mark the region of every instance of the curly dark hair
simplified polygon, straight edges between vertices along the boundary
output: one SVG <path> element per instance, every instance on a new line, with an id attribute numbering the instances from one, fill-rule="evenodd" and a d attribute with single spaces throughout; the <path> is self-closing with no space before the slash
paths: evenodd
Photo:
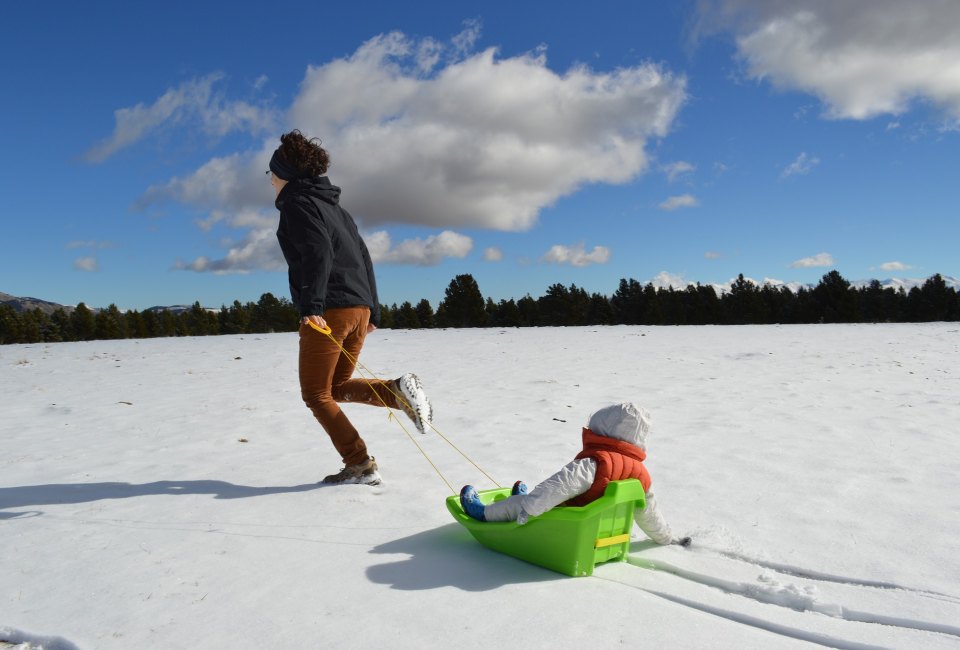
<path id="1" fill-rule="evenodd" d="M 280 149 L 284 159 L 290 164 L 306 175 L 311 176 L 321 176 L 325 174 L 330 164 L 330 158 L 328 153 L 321 145 L 321 141 L 317 138 L 308 138 L 296 129 L 280 136 L 281 144 Z"/>

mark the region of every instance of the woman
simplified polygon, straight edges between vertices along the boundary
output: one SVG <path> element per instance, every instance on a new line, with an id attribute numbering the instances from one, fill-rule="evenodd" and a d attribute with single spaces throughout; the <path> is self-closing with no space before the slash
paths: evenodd
<path id="1" fill-rule="evenodd" d="M 280 216 L 277 236 L 288 267 L 291 296 L 301 316 L 300 332 L 299 373 L 302 397 L 328 435 L 343 461 L 344 469 L 323 479 L 324 484 L 360 483 L 374 486 L 382 482 L 376 462 L 367 452 L 366 445 L 337 402 L 354 402 L 401 409 L 409 416 L 422 434 L 430 424 L 433 410 L 416 375 L 409 373 L 391 381 L 351 379 L 366 336 L 378 327 L 380 314 L 374 273 L 369 253 L 350 214 L 339 205 L 340 188 L 331 184 L 325 174 L 329 165 L 329 155 L 318 143 L 295 130 L 280 136 L 281 144 L 270 159 L 270 175 Z M 311 324 L 330 331 L 329 336 L 314 329 Z"/>

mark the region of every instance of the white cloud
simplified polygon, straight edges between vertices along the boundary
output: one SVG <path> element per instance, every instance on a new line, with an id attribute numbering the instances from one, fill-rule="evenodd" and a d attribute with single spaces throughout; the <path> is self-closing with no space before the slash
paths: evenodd
<path id="1" fill-rule="evenodd" d="M 257 270 L 281 270 L 285 268 L 285 262 L 275 234 L 275 228 L 269 229 L 258 229 L 250 231 L 240 243 L 229 248 L 225 258 L 213 260 L 205 256 L 201 256 L 190 262 L 177 261 L 172 267 L 176 270 L 187 270 L 197 272 L 207 272 L 219 275 L 236 274 L 244 274 Z"/>
<path id="2" fill-rule="evenodd" d="M 435 266 L 447 258 L 464 258 L 472 250 L 473 242 L 470 237 L 450 231 L 443 231 L 438 235 L 430 236 L 425 239 L 418 238 L 405 240 L 393 247 L 390 235 L 385 231 L 378 231 L 364 237 L 374 263 L 384 263 L 423 266 Z"/>
<path id="3" fill-rule="evenodd" d="M 669 182 L 674 182 L 678 178 L 686 174 L 691 173 L 697 169 L 693 164 L 683 161 L 678 161 L 661 166 L 662 169 L 667 176 Z"/>
<path id="4" fill-rule="evenodd" d="M 651 63 L 599 73 L 578 65 L 561 74 L 548 68 L 543 51 L 503 58 L 492 48 L 456 59 L 477 39 L 475 27 L 445 51 L 444 63 L 428 76 L 420 73 L 416 61 L 421 43 L 396 32 L 372 38 L 349 57 L 309 68 L 291 112 L 291 121 L 305 131 L 323 137 L 334 159 L 331 174 L 350 194 L 344 197 L 352 212 L 369 224 L 400 222 L 442 227 L 483 227 L 504 230 L 524 230 L 534 226 L 540 210 L 589 183 L 625 183 L 648 169 L 647 138 L 666 136 L 685 97 L 685 81 Z"/>
<path id="5" fill-rule="evenodd" d="M 258 156 L 247 156 L 236 154 L 225 157 L 211 159 L 192 174 L 184 178 L 175 177 L 165 184 L 149 187 L 135 205 L 136 209 L 143 209 L 154 203 L 172 200 L 209 210 L 215 221 L 231 221 L 230 213 L 250 213 L 258 211 L 272 214 L 275 221 L 277 212 L 273 204 L 274 193 L 268 179 L 264 174 L 274 147 L 265 148 Z"/>
<path id="6" fill-rule="evenodd" d="M 885 271 L 901 271 L 908 270 L 912 268 L 912 266 L 902 263 L 898 261 L 892 261 L 881 264 L 880 268 Z"/>
<path id="7" fill-rule="evenodd" d="M 497 262 L 502 261 L 503 257 L 503 252 L 499 249 L 495 247 L 489 247 L 484 250 L 483 255 L 483 260 L 490 262 Z"/>
<path id="8" fill-rule="evenodd" d="M 789 265 L 792 268 L 805 268 L 826 267 L 835 266 L 835 261 L 833 256 L 828 253 L 821 253 L 814 256 L 800 259 L 795 261 Z"/>
<path id="9" fill-rule="evenodd" d="M 819 158 L 812 156 L 808 156 L 806 152 L 801 152 L 795 160 L 791 164 L 787 166 L 781 174 L 781 178 L 786 178 L 795 175 L 803 175 L 807 174 L 820 163 Z"/>
<path id="10" fill-rule="evenodd" d="M 117 109 L 114 113 L 115 125 L 112 135 L 87 151 L 84 157 L 88 162 L 102 162 L 119 151 L 168 126 L 189 121 L 198 125 L 207 134 L 219 137 L 236 130 L 246 130 L 254 133 L 275 128 L 276 118 L 272 110 L 237 101 L 227 103 L 214 89 L 215 84 L 223 79 L 222 74 L 212 74 L 204 77 L 187 81 L 176 88 L 169 90 L 149 105 L 139 103 L 135 106 Z"/>
<path id="11" fill-rule="evenodd" d="M 759 282 L 753 278 L 748 276 L 744 276 L 744 281 L 755 286 L 762 286 L 761 282 Z M 739 279 L 739 277 L 735 278 L 728 279 L 728 284 L 732 284 L 736 283 Z"/>
<path id="12" fill-rule="evenodd" d="M 452 44 L 454 51 L 454 56 L 462 57 L 473 51 L 481 33 L 481 21 L 472 19 L 464 21 L 464 29 L 452 39 Z"/>
<path id="13" fill-rule="evenodd" d="M 722 259 L 723 255 L 722 253 L 714 251 L 707 251 L 704 255 L 705 259 L 712 260 Z"/>
<path id="14" fill-rule="evenodd" d="M 675 289 L 684 289 L 691 283 L 685 280 L 682 275 L 672 274 L 666 271 L 662 271 L 649 282 L 656 288 L 660 288 L 667 289 L 671 287 Z"/>
<path id="15" fill-rule="evenodd" d="M 374 264 L 395 264 L 433 266 L 448 258 L 464 258 L 474 246 L 471 238 L 451 231 L 445 231 L 433 236 L 405 240 L 394 246 L 390 236 L 385 230 L 363 235 Z M 226 256 L 220 259 L 212 259 L 206 256 L 199 257 L 190 262 L 179 261 L 174 264 L 174 269 L 219 274 L 243 274 L 258 270 L 282 270 L 286 267 L 273 227 L 257 228 L 250 231 L 240 243 L 229 247 Z"/>
<path id="16" fill-rule="evenodd" d="M 697 207 L 699 204 L 698 200 L 693 196 L 688 194 L 670 197 L 658 205 L 661 210 L 672 211 L 683 208 Z"/>
<path id="17" fill-rule="evenodd" d="M 843 0 L 705 0 L 700 3 L 699 30 L 704 33 L 728 29 L 734 33 L 738 52 L 750 77 L 770 81 L 776 88 L 805 91 L 818 97 L 825 104 L 825 115 L 830 118 L 868 119 L 883 114 L 897 115 L 906 111 L 914 100 L 926 100 L 941 107 L 955 118 L 960 117 L 960 4 L 954 0 Z"/>
<path id="18" fill-rule="evenodd" d="M 533 228 L 542 209 L 590 183 L 627 183 L 649 169 L 648 139 L 666 136 L 686 98 L 686 80 L 651 62 L 599 73 L 579 64 L 561 73 L 548 68 L 544 49 L 503 59 L 494 48 L 471 52 L 479 37 L 479 22 L 470 22 L 450 43 L 411 38 L 396 32 L 372 38 L 346 57 L 308 68 L 287 117 L 290 125 L 321 139 L 332 155 L 330 180 L 343 188 L 342 203 L 365 229 L 392 223 L 424 225 L 442 230 L 476 227 L 512 231 Z M 136 205 L 141 208 L 170 199 L 208 212 L 199 226 L 208 229 L 218 223 L 245 229 L 238 214 L 273 213 L 273 194 L 262 173 L 279 141 L 273 136 L 256 149 L 212 159 L 192 173 L 149 188 Z M 414 243 L 393 249 L 389 259 L 428 259 L 425 241 L 421 252 Z M 171 121 L 175 110 L 162 112 Z"/>
<path id="19" fill-rule="evenodd" d="M 93 272 L 99 270 L 98 260 L 94 257 L 82 257 L 76 259 L 73 264 L 73 269 L 86 272 Z"/>
<path id="20" fill-rule="evenodd" d="M 609 261 L 611 253 L 607 247 L 596 245 L 591 252 L 586 252 L 583 244 L 578 244 L 574 246 L 553 245 L 541 259 L 542 262 L 558 264 L 568 264 L 577 267 L 583 267 L 593 264 L 604 264 Z"/>

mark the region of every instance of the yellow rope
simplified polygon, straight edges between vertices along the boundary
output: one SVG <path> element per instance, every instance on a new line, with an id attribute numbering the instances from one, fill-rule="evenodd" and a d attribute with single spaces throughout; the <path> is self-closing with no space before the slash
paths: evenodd
<path id="1" fill-rule="evenodd" d="M 364 373 L 368 374 L 372 379 L 377 379 L 376 375 L 349 353 L 332 334 L 332 330 L 328 327 L 324 328 L 308 320 L 309 326 L 318 332 L 326 335 L 341 351 L 354 366 L 360 370 L 360 375 L 380 401 L 383 406 L 389 411 L 388 419 L 396 421 L 407 436 L 453 493 L 457 495 L 457 492 L 422 447 L 410 433 L 386 402 Z M 450 446 L 494 484 L 498 487 L 503 487 L 444 435 L 430 421 L 429 426 Z M 389 386 L 388 382 L 383 382 L 383 387 L 389 392 L 402 404 L 411 410 L 414 410 L 405 397 L 394 392 Z"/>

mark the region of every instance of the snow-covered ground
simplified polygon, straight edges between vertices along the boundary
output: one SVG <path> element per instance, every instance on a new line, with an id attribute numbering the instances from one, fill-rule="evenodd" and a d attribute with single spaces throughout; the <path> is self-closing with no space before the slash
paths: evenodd
<path id="1" fill-rule="evenodd" d="M 434 403 L 438 431 L 499 483 L 537 482 L 574 457 L 580 445 L 580 428 L 591 410 L 611 402 L 633 400 L 653 413 L 648 463 L 661 509 L 677 533 L 693 535 L 693 547 L 655 547 L 636 532 L 629 561 L 601 565 L 590 578 L 568 578 L 481 547 L 444 509 L 450 489 L 384 409 L 346 405 L 380 465 L 384 486 L 319 487 L 315 482 L 341 465 L 326 437 L 300 400 L 296 376 L 297 334 L 126 341 L 0 347 L 0 639 L 21 648 L 132 648 L 521 647 L 800 648 L 818 644 L 841 648 L 958 648 L 960 639 L 960 324 L 919 325 L 517 329 L 377 332 L 369 338 L 361 360 L 379 377 L 417 371 Z M 495 486 L 438 435 L 413 436 L 455 489 L 468 482 L 482 489 Z"/>

